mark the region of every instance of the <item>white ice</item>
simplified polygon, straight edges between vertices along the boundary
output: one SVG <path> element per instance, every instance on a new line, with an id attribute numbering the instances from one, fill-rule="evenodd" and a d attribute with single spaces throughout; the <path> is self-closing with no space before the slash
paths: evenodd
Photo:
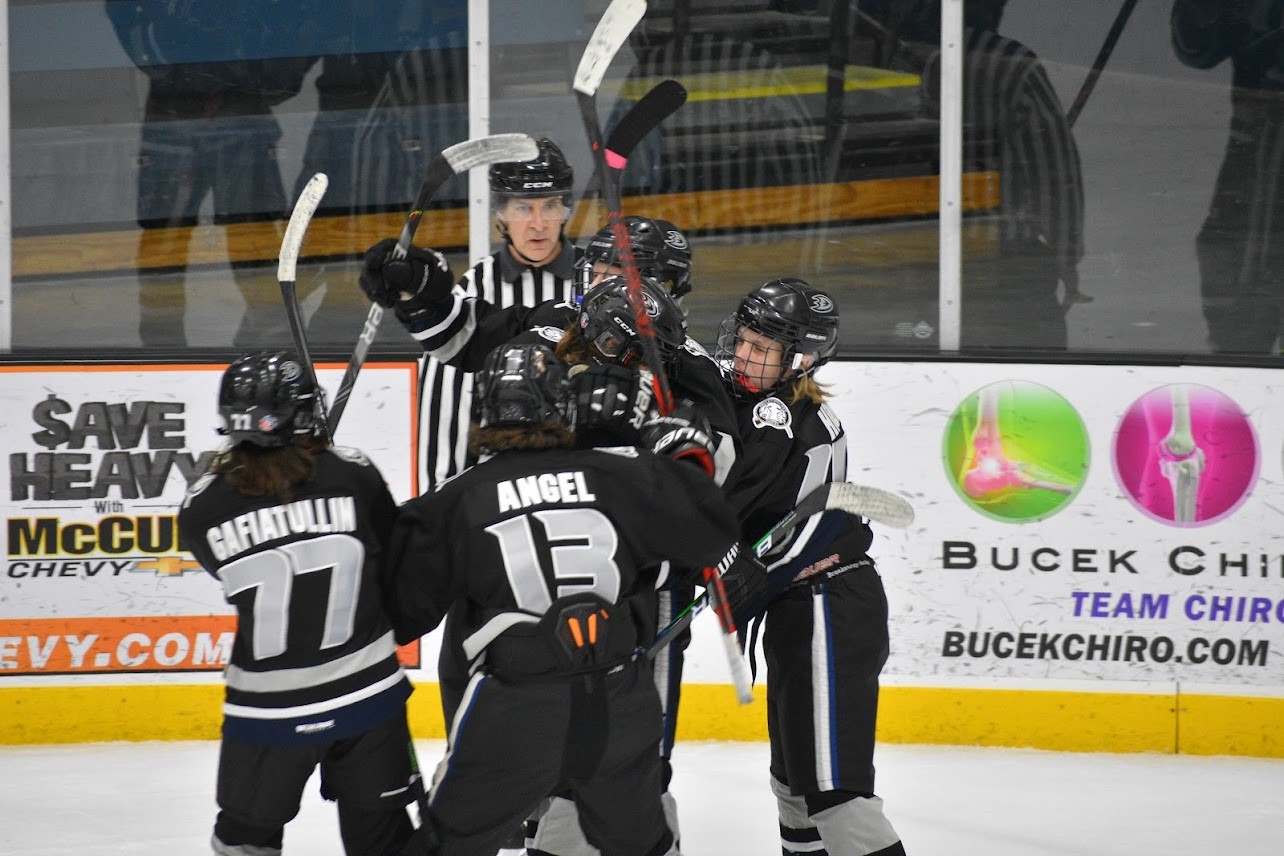
<path id="1" fill-rule="evenodd" d="M 1205 856 L 1210 853 L 1274 856 L 1284 853 L 1284 760 L 1147 754 L 1115 755 L 956 747 L 881 745 L 878 751 L 878 791 L 911 856 L 1026 856 L 1076 854 L 1099 856 Z M 11 856 L 163 856 L 205 853 L 213 811 L 216 742 L 151 742 L 39 747 L 0 747 L 0 854 Z M 778 855 L 774 805 L 766 781 L 767 748 L 762 743 L 680 743 L 675 754 L 675 789 L 681 812 L 684 851 L 688 856 L 734 854 Z M 313 778 L 299 816 L 287 828 L 284 852 L 298 856 L 341 854 L 333 805 L 321 801 Z M 441 756 L 442 741 L 416 741 L 425 767 Z"/>

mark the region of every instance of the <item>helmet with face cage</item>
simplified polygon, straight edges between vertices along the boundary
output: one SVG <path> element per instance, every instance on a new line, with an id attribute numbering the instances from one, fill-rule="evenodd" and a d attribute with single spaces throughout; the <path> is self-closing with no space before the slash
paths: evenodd
<path id="1" fill-rule="evenodd" d="M 472 411 L 473 418 L 481 428 L 545 425 L 549 424 L 568 425 L 566 367 L 548 346 L 537 343 L 527 344 L 505 344 L 494 349 L 487 357 L 483 368 L 476 374 Z"/>
<path id="2" fill-rule="evenodd" d="M 769 395 L 791 382 L 809 376 L 830 359 L 837 350 L 839 317 L 835 302 L 828 294 L 797 278 L 782 278 L 767 282 L 747 294 L 734 312 L 723 321 L 720 330 L 715 358 L 731 375 L 733 391 L 743 396 L 755 397 Z M 779 382 L 769 389 L 757 390 L 735 374 L 733 367 L 735 353 L 746 329 L 777 342 L 783 350 L 781 361 L 782 370 Z"/>

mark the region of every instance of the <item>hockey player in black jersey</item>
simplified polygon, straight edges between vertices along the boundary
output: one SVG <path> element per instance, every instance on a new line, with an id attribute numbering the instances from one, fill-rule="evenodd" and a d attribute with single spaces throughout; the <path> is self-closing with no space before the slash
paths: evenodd
<path id="1" fill-rule="evenodd" d="M 408 641 L 434 629 L 454 603 L 462 606 L 456 644 L 473 672 L 449 729 L 449 744 L 430 789 L 430 818 L 443 854 L 492 854 L 509 832 L 549 794 L 569 791 L 580 807 L 585 834 L 605 854 L 649 856 L 676 851 L 660 804 L 660 704 L 647 662 L 636 653 L 653 632 L 628 603 L 642 591 L 654 590 L 673 569 L 715 563 L 739 533 L 734 513 L 708 475 L 711 440 L 697 428 L 666 423 L 641 433 L 649 452 L 628 448 L 581 449 L 568 426 L 566 369 L 547 344 L 507 344 L 495 350 L 479 374 L 471 444 L 483 461 L 439 488 L 404 505 L 390 546 L 399 639 Z M 673 460 L 674 455 L 695 460 L 701 467 Z"/>
<path id="2" fill-rule="evenodd" d="M 765 609 L 765 651 L 772 786 L 777 797 L 783 853 L 826 853 L 832 856 L 903 856 L 904 849 L 875 794 L 873 761 L 879 675 L 889 653 L 888 610 L 882 582 L 867 552 L 873 537 L 866 520 L 833 511 L 812 517 L 766 559 L 776 595 Z M 768 282 L 747 294 L 721 327 L 716 355 L 739 402 L 742 454 L 729 480 L 731 501 L 737 508 L 745 539 L 751 544 L 819 484 L 846 479 L 846 434 L 813 373 L 836 352 L 839 314 L 831 296 L 799 279 L 787 278 Z"/>
<path id="3" fill-rule="evenodd" d="M 387 276 L 384 260 L 390 246 L 386 241 L 368 251 L 359 282 L 372 301 L 404 308 L 397 314 L 428 354 L 462 370 L 475 371 L 492 348 L 509 341 L 545 341 L 557 343 L 558 355 L 569 363 L 599 366 L 575 381 L 585 405 L 596 403 L 605 423 L 634 405 L 639 395 L 636 372 L 611 375 L 612 366 L 638 367 L 641 351 L 612 232 L 607 226 L 589 240 L 579 267 L 577 300 L 549 301 L 534 307 L 503 307 L 454 286 L 446 261 L 433 251 L 412 249 L 407 261 L 415 268 L 411 281 L 420 285 L 410 301 L 400 289 L 401 278 Z M 630 216 L 625 220 L 642 278 L 647 311 L 652 320 L 666 375 L 675 398 L 686 399 L 709 422 L 715 441 L 715 480 L 722 485 L 736 458 L 738 442 L 735 411 L 716 365 L 700 344 L 687 336 L 679 301 L 691 290 L 691 253 L 686 236 L 669 221 Z M 662 695 L 665 725 L 665 783 L 670 777 L 669 761 L 675 736 L 684 653 L 691 636 L 685 631 L 655 659 L 654 673 Z M 574 826 L 574 811 L 557 801 L 551 806 L 553 817 L 527 843 L 531 853 L 552 856 L 592 856 Z M 694 596 L 694 588 L 676 576 L 655 598 L 658 625 L 667 624 Z M 449 719 L 463 682 L 453 678 L 448 650 L 443 648 L 442 699 Z M 676 806 L 666 792 L 666 805 L 674 830 L 678 828 Z M 618 443 L 637 440 L 635 436 L 615 436 Z M 581 436 L 597 432 L 586 428 L 582 417 Z M 560 827 L 571 828 L 566 835 L 551 831 Z M 446 638 L 452 635 L 453 622 L 447 622 Z"/>
<path id="4" fill-rule="evenodd" d="M 210 845 L 218 856 L 268 856 L 281 853 L 284 827 L 297 813 L 305 784 L 319 764 L 323 795 L 336 801 L 345 853 L 372 856 L 399 853 L 413 832 L 405 807 L 413 798 L 405 702 L 412 689 L 396 658 L 393 632 L 385 611 L 380 569 L 397 508 L 379 471 L 360 451 L 330 446 L 318 417 L 324 406 L 310 376 L 292 354 L 264 351 L 237 358 L 222 376 L 218 406 L 229 445 L 215 457 L 209 472 L 192 485 L 177 516 L 181 543 L 224 588 L 226 598 L 238 611 L 237 631 L 225 677 L 224 723 L 217 782 L 218 813 Z"/>

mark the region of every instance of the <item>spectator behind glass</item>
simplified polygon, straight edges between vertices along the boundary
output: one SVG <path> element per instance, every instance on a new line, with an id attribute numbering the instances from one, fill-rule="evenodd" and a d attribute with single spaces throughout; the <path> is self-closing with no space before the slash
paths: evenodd
<path id="1" fill-rule="evenodd" d="M 184 346 L 185 284 L 189 240 L 204 200 L 211 196 L 215 226 L 251 221 L 273 220 L 279 240 L 290 206 L 286 199 L 276 151 L 282 131 L 270 108 L 297 95 L 314 57 L 275 56 L 288 41 L 288 27 L 296 30 L 309 15 L 310 0 L 192 0 L 180 3 L 115 2 L 106 4 L 106 12 L 127 54 L 149 80 L 140 140 L 137 219 L 142 228 L 137 257 L 138 268 L 165 268 L 163 275 L 140 274 L 140 337 L 144 346 Z M 289 339 L 289 331 L 272 275 L 234 266 L 233 275 L 247 306 L 236 332 L 225 345 L 267 345 Z M 234 234 L 227 234 L 229 262 L 241 255 Z"/>
<path id="2" fill-rule="evenodd" d="M 1284 160 L 1284 32 L 1281 28 L 1284 0 L 1175 0 L 1171 16 L 1171 38 L 1176 55 L 1186 66 L 1211 70 L 1229 57 L 1233 70 L 1229 135 L 1208 214 L 1196 240 L 1204 315 L 1207 320 L 1210 346 L 1215 353 L 1277 353 L 1284 285 L 1284 193 L 1281 189 Z"/>

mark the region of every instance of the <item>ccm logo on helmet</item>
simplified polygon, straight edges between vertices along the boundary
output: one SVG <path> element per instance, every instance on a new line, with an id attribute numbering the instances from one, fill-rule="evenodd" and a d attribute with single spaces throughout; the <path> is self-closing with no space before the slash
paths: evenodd
<path id="1" fill-rule="evenodd" d="M 828 296 L 821 294 L 816 294 L 811 297 L 811 306 L 814 311 L 825 313 L 833 310 L 834 306 L 833 302 Z"/>
<path id="2" fill-rule="evenodd" d="M 550 188 L 553 186 L 553 182 L 549 181 L 539 181 L 535 182 L 523 182 L 523 189 L 539 189 Z"/>

